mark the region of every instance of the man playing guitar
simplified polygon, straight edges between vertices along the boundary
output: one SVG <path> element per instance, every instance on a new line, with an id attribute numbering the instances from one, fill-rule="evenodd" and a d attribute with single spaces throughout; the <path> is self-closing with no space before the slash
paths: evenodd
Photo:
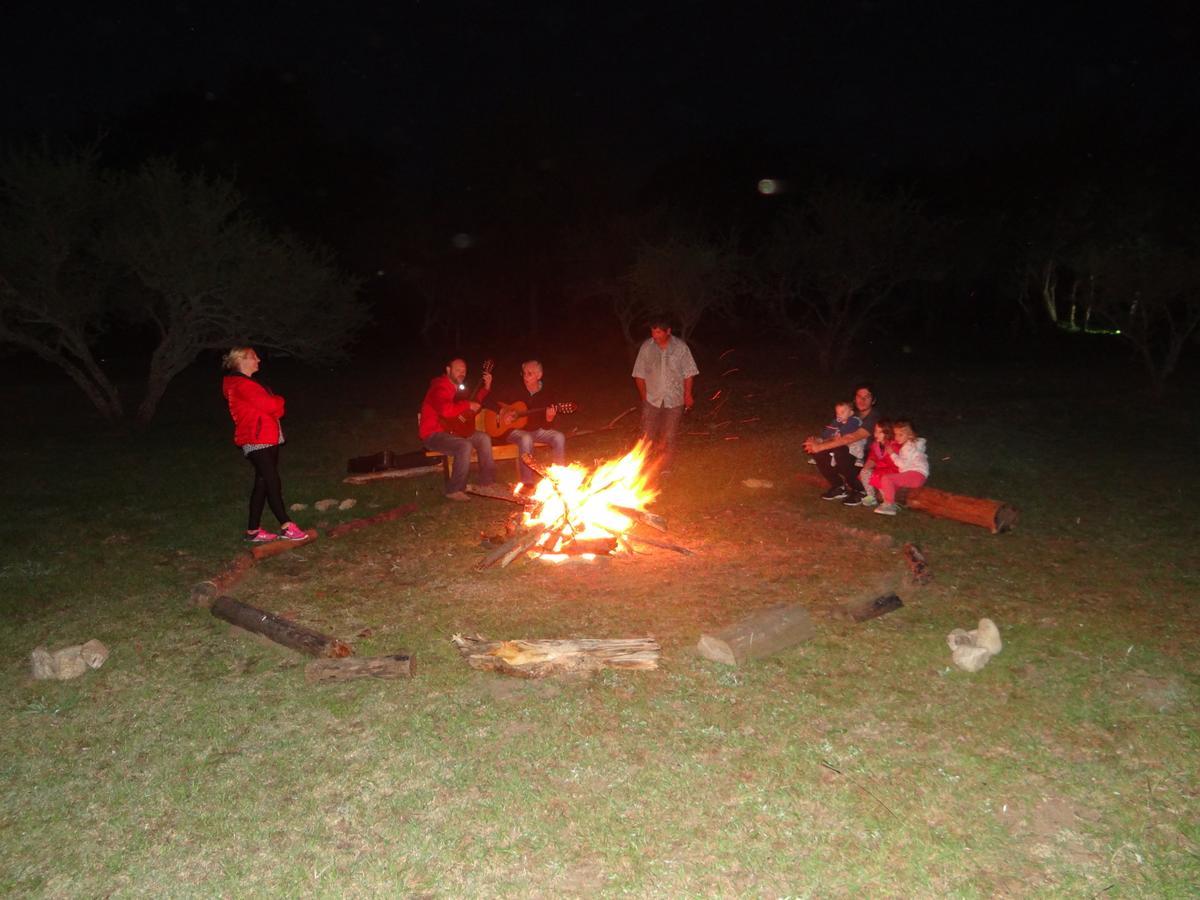
<path id="1" fill-rule="evenodd" d="M 475 414 L 490 390 L 492 379 L 489 362 L 485 363 L 480 383 L 472 394 L 463 386 L 468 367 L 463 359 L 454 359 L 446 366 L 445 375 L 433 378 L 422 403 L 419 422 L 419 438 L 428 450 L 442 453 L 453 460 L 452 473 L 445 492 L 448 499 L 463 501 L 471 499 L 465 492 L 472 449 L 476 452 L 479 465 L 479 486 L 487 486 L 493 483 L 495 466 L 493 461 L 491 438 L 485 433 L 474 429 Z"/>
<path id="2" fill-rule="evenodd" d="M 518 446 L 518 473 L 524 489 L 530 491 L 537 480 L 536 473 L 523 463 L 522 458 L 525 454 L 532 454 L 535 442 L 550 445 L 553 464 L 562 465 L 565 461 L 565 436 L 562 432 L 548 427 L 554 420 L 558 410 L 549 391 L 544 386 L 544 372 L 542 364 L 537 360 L 528 360 L 521 365 L 523 390 L 519 391 L 520 398 L 502 406 L 499 415 L 499 427 L 507 428 L 515 423 L 521 426 L 506 432 L 505 441 Z"/>

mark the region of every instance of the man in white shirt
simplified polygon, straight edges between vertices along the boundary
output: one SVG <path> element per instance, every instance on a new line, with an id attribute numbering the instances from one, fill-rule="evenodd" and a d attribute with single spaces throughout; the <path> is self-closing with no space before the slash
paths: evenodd
<path id="1" fill-rule="evenodd" d="M 671 335 L 671 326 L 662 317 L 649 321 L 650 337 L 641 346 L 631 374 L 642 400 L 642 425 L 643 437 L 652 442 L 663 454 L 663 472 L 669 466 L 674 450 L 679 423 L 685 409 L 689 410 L 694 406 L 693 387 L 695 376 L 699 373 L 690 349 L 684 341 Z"/>

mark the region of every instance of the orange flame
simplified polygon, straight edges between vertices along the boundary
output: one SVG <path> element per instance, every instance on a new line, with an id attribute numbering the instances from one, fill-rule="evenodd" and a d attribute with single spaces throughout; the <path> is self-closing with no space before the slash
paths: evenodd
<path id="1" fill-rule="evenodd" d="M 545 525 L 550 529 L 539 544 L 542 557 L 556 562 L 555 556 L 576 540 L 605 539 L 628 532 L 635 522 L 614 506 L 642 511 L 658 496 L 658 490 L 650 486 L 654 467 L 648 464 L 649 443 L 640 440 L 631 451 L 621 458 L 604 462 L 592 471 L 578 464 L 549 466 L 548 476 L 539 482 L 524 517 L 524 526 Z"/>

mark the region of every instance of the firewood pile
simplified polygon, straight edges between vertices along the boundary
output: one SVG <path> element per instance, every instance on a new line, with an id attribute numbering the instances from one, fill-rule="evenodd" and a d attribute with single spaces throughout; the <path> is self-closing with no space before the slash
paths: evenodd
<path id="1" fill-rule="evenodd" d="M 643 449 L 639 446 L 624 459 L 591 472 L 575 467 L 545 469 L 528 455 L 522 460 L 543 478 L 531 497 L 521 498 L 523 508 L 509 516 L 500 534 L 484 537 L 484 543 L 492 549 L 476 565 L 477 570 L 506 567 L 521 557 L 548 557 L 558 561 L 570 558 L 601 559 L 619 555 L 631 557 L 635 555 L 634 543 L 667 550 L 689 556 L 695 553 L 688 548 L 659 538 L 653 538 L 633 530 L 638 525 L 661 532 L 667 531 L 666 519 L 643 508 L 656 494 L 646 488 Z"/>

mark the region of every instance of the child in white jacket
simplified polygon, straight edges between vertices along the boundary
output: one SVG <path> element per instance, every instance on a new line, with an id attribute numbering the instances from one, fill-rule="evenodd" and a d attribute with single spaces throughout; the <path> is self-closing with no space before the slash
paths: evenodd
<path id="1" fill-rule="evenodd" d="M 899 471 L 880 475 L 877 486 L 884 502 L 873 510 L 878 514 L 895 516 L 899 508 L 895 501 L 898 488 L 916 488 L 924 484 L 929 474 L 929 466 L 925 440 L 916 435 L 909 420 L 896 420 L 893 425 L 895 441 L 900 445 L 898 450 L 888 453 Z"/>

